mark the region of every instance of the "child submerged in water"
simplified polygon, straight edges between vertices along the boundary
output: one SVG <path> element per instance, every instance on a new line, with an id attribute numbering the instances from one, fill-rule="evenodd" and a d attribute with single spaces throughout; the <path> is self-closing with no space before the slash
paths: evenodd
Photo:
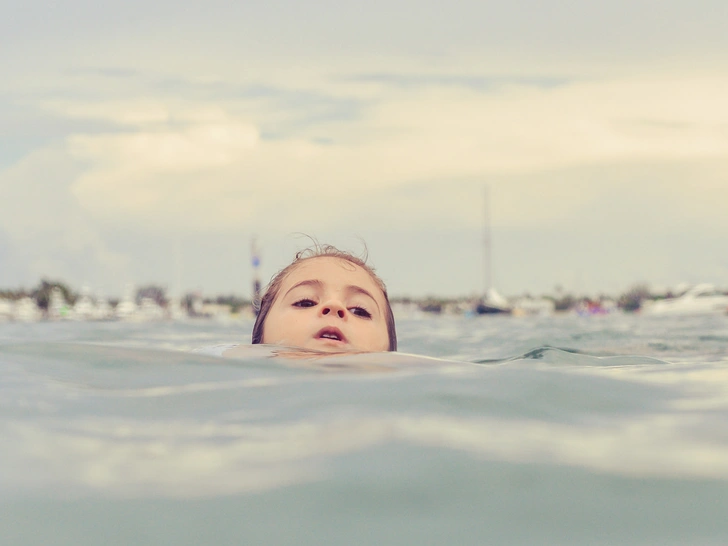
<path id="1" fill-rule="evenodd" d="M 397 351 L 397 342 L 394 318 L 384 283 L 363 260 L 329 245 L 317 246 L 297 253 L 294 261 L 273 277 L 261 299 L 261 307 L 252 332 L 252 344 L 272 344 L 328 352 L 364 352 Z"/>

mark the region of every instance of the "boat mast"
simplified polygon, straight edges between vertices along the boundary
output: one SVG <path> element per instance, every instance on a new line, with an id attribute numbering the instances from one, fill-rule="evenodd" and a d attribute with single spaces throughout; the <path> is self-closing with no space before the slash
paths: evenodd
<path id="1" fill-rule="evenodd" d="M 491 255 L 491 239 L 490 228 L 489 205 L 489 188 L 486 184 L 484 187 L 484 206 L 483 251 L 484 281 L 484 300 L 487 300 L 489 292 L 492 286 Z"/>
<path id="2" fill-rule="evenodd" d="M 251 259 L 253 270 L 253 290 L 252 299 L 253 313 L 257 316 L 260 310 L 261 300 L 261 285 L 259 271 L 260 260 L 255 235 L 251 239 Z"/>
<path id="3" fill-rule="evenodd" d="M 182 290 L 181 271 L 182 267 L 181 246 L 181 241 L 179 236 L 176 241 L 175 250 L 175 295 L 180 303 L 181 305 L 183 298 Z"/>

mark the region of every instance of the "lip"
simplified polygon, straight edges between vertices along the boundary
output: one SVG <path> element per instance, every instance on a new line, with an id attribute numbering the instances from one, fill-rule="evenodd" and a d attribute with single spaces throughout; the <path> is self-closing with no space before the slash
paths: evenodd
<path id="1" fill-rule="evenodd" d="M 347 344 L 348 341 L 340 329 L 332 326 L 328 326 L 321 329 L 316 333 L 314 337 L 315 339 L 334 344 L 339 345 Z M 331 334 L 336 335 L 339 339 L 334 339 L 322 337 L 325 334 Z"/>

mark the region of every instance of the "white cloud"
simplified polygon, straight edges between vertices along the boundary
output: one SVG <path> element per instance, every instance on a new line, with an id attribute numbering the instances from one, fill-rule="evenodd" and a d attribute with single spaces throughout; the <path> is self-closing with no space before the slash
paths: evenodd
<path id="1" fill-rule="evenodd" d="M 16 259 L 21 263 L 18 269 L 34 281 L 43 277 L 69 279 L 105 281 L 104 286 L 96 286 L 106 291 L 115 289 L 122 284 L 129 265 L 129 258 L 110 250 L 89 217 L 68 192 L 68 187 L 82 169 L 61 149 L 50 147 L 32 153 L 10 168 L 0 172 L 0 229 L 9 241 Z M 13 277 L 16 268 L 6 267 L 5 282 L 20 284 L 27 280 Z"/>
<path id="2" fill-rule="evenodd" d="M 32 270 L 79 267 L 83 247 L 124 260 L 113 249 L 145 244 L 164 249 L 166 238 L 238 236 L 252 231 L 272 237 L 295 231 L 335 233 L 370 228 L 388 232 L 384 244 L 423 229 L 480 233 L 483 183 L 491 184 L 494 227 L 517 230 L 580 230 L 586 240 L 604 240 L 604 233 L 692 231 L 697 238 L 728 228 L 721 203 L 728 202 L 728 79 L 722 76 L 726 43 L 712 2 L 699 9 L 663 5 L 660 25 L 653 25 L 653 3 L 630 4 L 631 19 L 624 20 L 622 3 L 574 11 L 549 4 L 550 19 L 521 17 L 547 9 L 536 3 L 495 6 L 474 3 L 456 14 L 423 4 L 414 15 L 404 6 L 389 8 L 386 21 L 376 9 L 331 27 L 332 13 L 311 13 L 303 27 L 294 16 L 282 23 L 275 6 L 239 7 L 238 18 L 209 5 L 198 13 L 178 9 L 171 19 L 164 7 L 127 6 L 136 23 L 107 18 L 107 11 L 84 12 L 89 19 L 63 18 L 37 36 L 27 27 L 8 34 L 11 47 L 0 50 L 0 65 L 7 76 L 0 97 L 14 113 L 16 103 L 35 115 L 33 123 L 19 123 L 28 146 L 25 160 L 0 176 L 21 190 L 2 189 L 8 213 L 0 222 L 5 241 L 50 260 L 44 237 L 58 248 L 73 248 L 73 256 L 53 258 L 55 265 L 35 265 Z M 59 161 L 46 161 L 40 148 L 65 131 L 65 136 L 51 148 Z M 64 118 L 53 133 L 42 126 L 43 115 Z M 668 241 L 650 257 L 654 264 L 673 247 Z M 592 275 L 614 276 L 624 270 L 614 273 L 606 265 Z M 335 8 L 339 15 L 351 14 L 345 2 Z M 427 253 L 447 252 L 423 241 Z M 618 249 L 611 256 L 624 256 L 631 239 Z M 462 20 L 465 13 L 493 15 Z M 16 145 L 7 162 L 23 152 Z M 136 235 L 121 242 L 126 229 Z M 210 242 L 197 241 L 203 252 Z"/>
<path id="3" fill-rule="evenodd" d="M 364 201 L 385 211 L 395 201 L 403 226 L 425 208 L 453 210 L 463 223 L 480 223 L 480 211 L 468 193 L 476 183 L 458 185 L 458 180 L 493 180 L 505 201 L 522 202 L 509 207 L 508 221 L 516 226 L 556 221 L 599 196 L 602 190 L 587 180 L 557 180 L 554 173 L 570 168 L 609 165 L 693 163 L 711 162 L 727 175 L 726 165 L 714 159 L 728 156 L 728 78 L 667 79 L 646 77 L 633 79 L 575 82 L 555 87 L 507 86 L 485 93 L 460 87 L 430 85 L 409 89 L 382 88 L 360 118 L 309 123 L 296 137 L 283 135 L 273 140 L 259 137 L 268 119 L 296 119 L 301 109 L 257 101 L 256 120 L 239 113 L 246 110 L 246 100 L 216 104 L 207 100 L 185 102 L 147 99 L 138 101 L 52 105 L 57 112 L 124 124 L 117 133 L 70 135 L 66 142 L 71 156 L 90 165 L 71 186 L 74 195 L 89 214 L 124 223 L 131 217 L 153 226 L 223 229 L 250 223 L 264 223 L 274 215 L 280 228 L 294 230 L 303 223 L 317 229 L 330 229 L 346 219 L 355 203 Z M 444 190 L 431 195 L 414 193 L 398 200 L 398 190 L 435 180 L 441 183 Z M 668 178 L 665 194 L 680 202 L 688 188 Z M 544 208 L 542 199 L 530 205 L 522 194 L 527 188 L 543 195 L 558 195 Z M 721 197 L 726 191 L 719 175 L 708 181 Z M 311 210 L 328 206 L 327 213 L 312 215 Z"/>

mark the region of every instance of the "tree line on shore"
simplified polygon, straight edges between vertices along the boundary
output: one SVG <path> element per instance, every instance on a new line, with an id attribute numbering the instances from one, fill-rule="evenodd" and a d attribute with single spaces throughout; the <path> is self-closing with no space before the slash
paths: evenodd
<path id="1" fill-rule="evenodd" d="M 15 301 L 25 298 L 29 298 L 35 302 L 39 309 L 47 311 L 51 302 L 53 292 L 59 294 L 65 304 L 71 307 L 75 305 L 82 296 L 82 292 L 75 290 L 68 284 L 59 280 L 42 279 L 37 286 L 29 289 L 22 288 L 16 289 L 0 289 L 0 299 Z M 233 294 L 202 298 L 198 292 L 190 292 L 183 295 L 180 302 L 183 308 L 190 310 L 195 309 L 195 302 L 199 301 L 205 304 L 211 303 L 229 306 L 233 314 L 246 306 L 251 305 L 251 300 Z M 132 299 L 138 304 L 147 299 L 164 308 L 171 302 L 166 287 L 156 284 L 146 284 L 135 288 Z M 121 301 L 117 298 L 108 298 L 106 301 L 114 308 Z"/>
<path id="2" fill-rule="evenodd" d="M 552 301 L 555 311 L 567 311 L 585 303 L 614 302 L 618 308 L 628 312 L 638 310 L 644 300 L 653 300 L 673 296 L 669 293 L 656 295 L 651 292 L 646 284 L 635 284 L 624 292 L 615 297 L 602 294 L 595 297 L 577 295 L 559 290 L 557 295 L 546 295 L 541 297 Z M 30 289 L 0 289 L 0 299 L 15 300 L 28 297 L 35 301 L 40 310 L 48 310 L 54 291 L 61 296 L 67 306 L 74 306 L 81 296 L 81 292 L 75 290 L 68 284 L 59 280 L 42 279 L 37 286 Z M 195 302 L 228 306 L 233 314 L 248 306 L 252 305 L 251 300 L 234 294 L 220 295 L 203 298 L 199 292 L 190 292 L 183 295 L 180 302 L 182 307 L 192 312 L 195 308 Z M 392 303 L 416 306 L 422 311 L 436 313 L 441 312 L 450 306 L 466 303 L 477 298 L 471 297 L 449 298 L 431 296 L 422 298 L 402 297 L 390 297 Z M 148 299 L 165 308 L 171 302 L 165 286 L 151 283 L 136 287 L 133 297 L 138 304 L 144 299 Z M 120 302 L 115 298 L 109 298 L 108 302 L 113 308 Z"/>

